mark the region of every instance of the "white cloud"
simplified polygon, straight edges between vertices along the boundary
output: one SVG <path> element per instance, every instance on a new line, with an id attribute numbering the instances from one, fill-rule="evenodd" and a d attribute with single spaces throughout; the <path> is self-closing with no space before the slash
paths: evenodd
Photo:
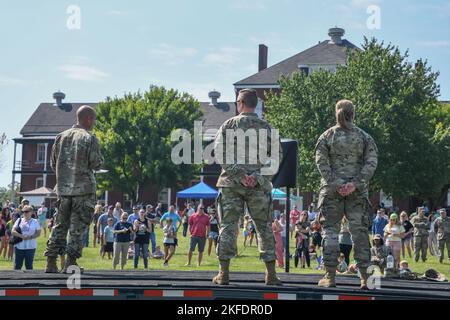
<path id="1" fill-rule="evenodd" d="M 195 48 L 187 47 L 177 47 L 164 43 L 162 43 L 157 46 L 148 50 L 148 55 L 153 59 L 158 60 L 168 65 L 177 65 L 182 63 L 186 60 L 184 59 L 195 56 L 199 52 Z"/>
<path id="2" fill-rule="evenodd" d="M 210 66 L 210 65 L 221 68 L 227 68 L 232 66 L 236 64 L 239 60 L 241 53 L 242 55 L 242 50 L 238 48 L 232 47 L 223 47 L 215 51 L 212 51 L 206 54 L 203 59 L 203 64 Z"/>
<path id="3" fill-rule="evenodd" d="M 64 72 L 66 77 L 70 79 L 76 80 L 87 81 L 99 81 L 105 78 L 109 77 L 109 74 L 102 71 L 94 67 L 78 64 L 65 64 L 60 67 L 60 70 Z"/>
<path id="4" fill-rule="evenodd" d="M 422 47 L 429 47 L 433 48 L 440 47 L 445 47 L 450 46 L 450 41 L 446 40 L 437 40 L 433 41 L 420 41 L 416 42 L 416 45 Z"/>
<path id="5" fill-rule="evenodd" d="M 0 86 L 11 86 L 24 85 L 27 83 L 23 79 L 12 77 L 0 75 Z"/>

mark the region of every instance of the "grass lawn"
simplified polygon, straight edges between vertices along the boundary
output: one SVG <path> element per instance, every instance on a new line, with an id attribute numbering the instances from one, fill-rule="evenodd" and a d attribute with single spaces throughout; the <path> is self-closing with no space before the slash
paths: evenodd
<path id="1" fill-rule="evenodd" d="M 165 268 L 162 260 L 154 259 L 150 259 L 149 264 L 149 270 L 181 270 L 185 271 L 200 270 L 217 270 L 218 266 L 218 261 L 213 251 L 211 256 L 207 256 L 207 245 L 206 247 L 203 262 L 201 267 L 197 267 L 197 254 L 195 251 L 192 261 L 192 267 L 186 267 L 189 238 L 183 238 L 181 232 L 179 232 L 179 244 L 175 255 L 170 262 L 170 266 Z M 263 262 L 259 260 L 259 255 L 255 243 L 250 247 L 243 247 L 243 236 L 241 231 L 238 240 L 238 248 L 239 256 L 234 258 L 231 263 L 231 271 L 263 272 L 265 270 Z M 79 260 L 79 264 L 88 270 L 112 270 L 112 260 L 102 259 L 99 255 L 99 245 L 95 249 L 92 245 L 92 234 L 91 232 L 89 248 L 84 248 L 83 253 L 83 257 Z M 433 268 L 442 273 L 449 279 L 450 277 L 450 261 L 446 258 L 443 264 L 440 264 L 437 257 L 429 256 L 426 263 L 421 262 L 417 263 L 407 257 L 406 259 L 410 264 L 410 268 L 415 272 L 423 273 L 428 268 Z M 34 269 L 43 270 L 45 267 L 46 259 L 43 255 L 47 240 L 42 233 L 38 240 L 38 247 L 34 262 Z M 324 273 L 315 269 L 317 266 L 317 262 L 313 261 L 310 268 L 303 269 L 294 267 L 294 261 L 292 258 L 291 263 L 291 273 L 300 273 L 305 274 Z M 13 263 L 0 257 L 0 270 L 13 270 Z M 159 226 L 156 230 L 156 238 L 158 245 L 162 245 L 162 232 Z M 125 268 L 128 270 L 133 270 L 133 261 L 129 259 Z M 139 264 L 139 269 L 143 269 L 143 263 L 141 258 Z M 294 252 L 293 247 L 293 241 L 291 241 L 291 252 Z M 278 269 L 279 272 L 284 272 L 284 269 Z"/>

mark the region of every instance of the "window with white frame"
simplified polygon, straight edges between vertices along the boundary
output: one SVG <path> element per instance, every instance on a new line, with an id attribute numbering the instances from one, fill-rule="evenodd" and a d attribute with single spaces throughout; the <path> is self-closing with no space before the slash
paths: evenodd
<path id="1" fill-rule="evenodd" d="M 36 178 L 36 179 L 35 183 L 36 189 L 43 187 L 43 183 L 44 181 L 42 177 L 38 177 L 40 178 Z"/>
<path id="2" fill-rule="evenodd" d="M 35 160 L 39 163 L 44 163 L 45 161 L 45 144 L 37 144 L 37 160 Z"/>

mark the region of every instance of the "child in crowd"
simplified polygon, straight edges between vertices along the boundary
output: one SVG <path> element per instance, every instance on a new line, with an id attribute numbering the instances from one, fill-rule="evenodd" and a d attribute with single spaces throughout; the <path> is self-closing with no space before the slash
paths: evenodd
<path id="1" fill-rule="evenodd" d="M 404 260 L 400 262 L 400 273 L 405 272 L 412 272 L 407 261 L 405 260 Z"/>
<path id="2" fill-rule="evenodd" d="M 164 236 L 164 240 L 163 241 L 165 249 L 164 262 L 163 266 L 168 268 L 170 259 L 171 259 L 175 252 L 175 248 L 176 244 L 175 239 L 175 228 L 170 217 L 169 216 L 166 220 L 166 224 L 163 229 Z"/>
<path id="3" fill-rule="evenodd" d="M 336 271 L 339 273 L 347 273 L 348 269 L 347 263 L 345 261 L 345 255 L 341 253 L 338 259 L 339 263 Z"/>
<path id="4" fill-rule="evenodd" d="M 164 253 L 161 251 L 161 247 L 160 246 L 156 246 L 155 251 L 154 255 L 153 253 L 153 258 L 158 259 L 162 259 L 164 257 Z"/>
<path id="5" fill-rule="evenodd" d="M 112 258 L 113 249 L 114 245 L 114 236 L 113 229 L 114 231 L 113 224 L 113 218 L 108 218 L 107 223 L 109 224 L 105 227 L 103 235 L 104 238 L 103 241 L 105 243 L 104 248 L 102 255 L 102 260 L 107 252 L 108 255 L 108 259 Z"/>
<path id="6" fill-rule="evenodd" d="M 298 226 L 299 225 L 296 225 L 295 230 L 295 241 L 296 241 L 294 261 L 295 262 L 295 266 L 297 269 L 299 261 L 302 255 L 303 242 L 304 240 L 301 231 Z M 299 223 L 300 222 L 296 223 L 299 224 Z"/>

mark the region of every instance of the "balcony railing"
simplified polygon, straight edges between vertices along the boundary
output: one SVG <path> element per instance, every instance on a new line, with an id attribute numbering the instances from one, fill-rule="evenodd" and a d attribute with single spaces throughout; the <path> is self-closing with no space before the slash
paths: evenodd
<path id="1" fill-rule="evenodd" d="M 54 172 L 52 170 L 48 161 L 47 165 L 47 170 L 44 170 L 44 163 L 31 162 L 28 160 L 23 160 L 21 161 L 15 161 L 13 169 L 13 173 L 37 173 L 41 174 L 46 173 L 50 174 Z"/>

